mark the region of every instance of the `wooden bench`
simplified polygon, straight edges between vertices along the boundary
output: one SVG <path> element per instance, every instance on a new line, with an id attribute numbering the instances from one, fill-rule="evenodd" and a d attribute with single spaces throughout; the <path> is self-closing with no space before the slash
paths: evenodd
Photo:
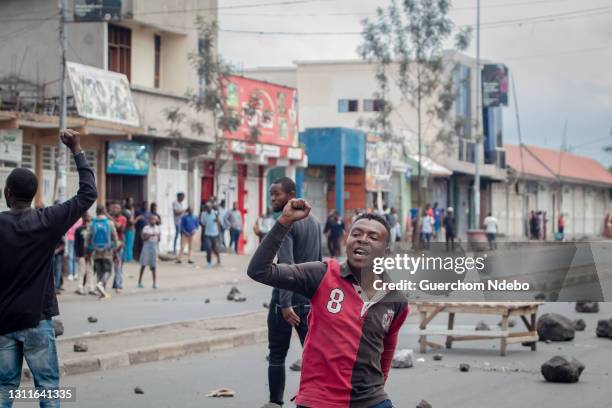
<path id="1" fill-rule="evenodd" d="M 446 348 L 451 348 L 454 341 L 463 341 L 501 338 L 500 352 L 503 357 L 506 353 L 507 345 L 512 343 L 531 342 L 531 350 L 535 352 L 538 339 L 536 324 L 538 307 L 544 302 L 461 302 L 429 301 L 414 301 L 410 303 L 420 314 L 419 335 L 420 353 L 426 353 L 427 347 L 442 348 L 442 346 L 427 340 L 428 335 L 446 336 Z M 462 313 L 492 315 L 499 315 L 501 319 L 501 330 L 484 331 L 459 329 L 454 331 L 456 313 Z M 440 313 L 448 313 L 448 325 L 446 329 L 427 328 L 428 324 Z M 528 331 L 516 332 L 510 332 L 508 325 L 511 316 L 520 316 Z"/>

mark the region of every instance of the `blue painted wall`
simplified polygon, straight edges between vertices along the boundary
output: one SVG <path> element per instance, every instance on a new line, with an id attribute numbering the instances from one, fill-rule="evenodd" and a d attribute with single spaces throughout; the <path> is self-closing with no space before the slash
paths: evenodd
<path id="1" fill-rule="evenodd" d="M 338 127 L 336 128 L 308 128 L 304 131 L 300 133 L 300 142 L 305 145 L 309 166 L 334 166 L 336 178 L 335 180 L 336 192 L 336 208 L 340 214 L 344 214 L 344 167 L 350 167 L 365 168 L 365 143 L 366 137 L 364 132 L 356 129 L 344 128 Z M 298 189 L 301 190 L 302 186 L 298 184 Z"/>

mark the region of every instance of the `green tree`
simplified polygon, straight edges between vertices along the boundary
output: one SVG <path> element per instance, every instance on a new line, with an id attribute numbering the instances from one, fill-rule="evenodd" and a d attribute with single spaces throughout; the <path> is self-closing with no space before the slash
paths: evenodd
<path id="1" fill-rule="evenodd" d="M 450 5 L 449 0 L 393 0 L 386 8 L 378 8 L 376 18 L 363 20 L 362 42 L 357 51 L 364 60 L 376 64 L 375 77 L 379 88 L 374 93 L 375 98 L 382 101 L 383 108 L 367 122 L 369 128 L 380 135 L 384 140 L 401 140 L 399 136 L 394 133 L 390 118 L 395 108 L 389 97 L 389 90 L 394 86 L 400 89 L 403 102 L 407 102 L 416 110 L 417 118 L 418 164 L 417 175 L 418 179 L 417 202 L 420 208 L 422 204 L 421 183 L 422 172 L 423 126 L 427 118 L 430 122 L 436 117 L 441 124 L 437 139 L 450 141 L 460 128 L 451 112 L 453 106 L 455 94 L 452 78 L 452 70 L 445 69 L 443 58 L 444 44 L 454 34 L 454 50 L 463 51 L 469 46 L 471 30 L 467 29 L 455 31 L 453 22 L 448 16 Z"/>

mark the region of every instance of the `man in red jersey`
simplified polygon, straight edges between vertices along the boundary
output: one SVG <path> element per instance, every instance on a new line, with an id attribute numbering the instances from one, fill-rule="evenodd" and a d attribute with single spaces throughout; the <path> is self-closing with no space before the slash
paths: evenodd
<path id="1" fill-rule="evenodd" d="M 291 199 L 287 204 L 277 222 L 258 248 L 249 265 L 248 275 L 255 280 L 264 284 L 300 293 L 311 299 L 311 311 L 308 317 L 309 331 L 304 345 L 300 385 L 297 400 L 298 407 L 307 408 L 389 408 L 393 406 L 384 389 L 400 329 L 409 312 L 406 298 L 399 292 L 374 290 L 373 283 L 378 279 L 388 280 L 385 274 L 378 276 L 373 273 L 374 259 L 388 255 L 390 228 L 384 217 L 373 214 L 364 214 L 356 218 L 349 233 L 346 250 L 348 260 L 342 264 L 333 259 L 322 262 L 310 262 L 292 265 L 272 263 L 276 254 L 293 223 L 308 216 L 311 206 L 304 200 Z"/>

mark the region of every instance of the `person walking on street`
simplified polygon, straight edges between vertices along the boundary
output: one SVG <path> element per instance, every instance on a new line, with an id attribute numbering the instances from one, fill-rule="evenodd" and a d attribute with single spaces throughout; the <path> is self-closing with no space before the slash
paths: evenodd
<path id="1" fill-rule="evenodd" d="M 147 201 L 143 201 L 138 208 L 134 211 L 135 219 L 135 233 L 133 251 L 133 258 L 139 259 L 143 244 L 142 237 L 142 229 L 147 225 L 147 221 L 146 214 L 148 211 L 148 205 Z"/>
<path id="2" fill-rule="evenodd" d="M 430 244 L 431 240 L 434 230 L 434 225 L 433 212 L 430 207 L 425 213 L 424 211 L 423 217 L 421 221 L 421 232 L 423 245 L 424 249 L 430 249 Z"/>
<path id="3" fill-rule="evenodd" d="M 211 253 L 215 254 L 217 261 L 217 265 L 221 265 L 220 254 L 217 245 L 219 237 L 219 218 L 216 210 L 212 209 L 211 204 L 206 204 L 203 212 L 200 218 L 200 225 L 202 226 L 203 232 L 204 245 L 206 252 L 206 259 L 209 269 L 212 265 L 212 257 Z"/>
<path id="4" fill-rule="evenodd" d="M 261 243 L 265 237 L 267 233 L 271 230 L 275 222 L 275 220 L 270 209 L 267 209 L 266 214 L 262 214 L 258 219 L 256 223 L 256 234 L 259 239 L 259 243 Z"/>
<path id="5" fill-rule="evenodd" d="M 269 356 L 268 379 L 270 396 L 269 401 L 264 407 L 281 406 L 283 402 L 285 383 L 285 362 L 291 339 L 293 328 L 297 333 L 303 347 L 308 329 L 307 320 L 310 309 L 310 303 L 309 299 L 298 293 L 274 287 L 267 319 Z M 283 240 L 278 251 L 278 263 L 291 265 L 322 260 L 321 237 L 321 226 L 314 216 L 307 216 L 293 224 Z M 294 181 L 286 176 L 274 181 L 270 188 L 270 201 L 275 212 L 281 212 L 290 200 L 296 197 L 296 187 Z"/>
<path id="6" fill-rule="evenodd" d="M 489 245 L 490 250 L 494 250 L 497 249 L 496 236 L 498 227 L 498 223 L 497 219 L 493 216 L 491 212 L 489 212 L 483 223 L 485 228 L 485 231 Z"/>
<path id="7" fill-rule="evenodd" d="M 56 294 L 60 294 L 63 290 L 63 261 L 65 250 L 65 238 L 61 237 L 59 241 L 56 244 L 53 255 L 54 276 L 54 280 L 55 290 Z"/>
<path id="8" fill-rule="evenodd" d="M 23 360 L 26 359 L 36 388 L 40 391 L 51 391 L 60 387 L 60 374 L 54 329 L 51 318 L 59 314 L 57 299 L 54 290 L 53 268 L 52 261 L 55 245 L 67 231 L 93 204 L 97 198 L 94 172 L 88 164 L 77 133 L 70 129 L 60 133 L 61 140 L 69 149 L 75 162 L 79 180 L 79 188 L 76 196 L 62 203 L 41 209 L 32 209 L 31 205 L 38 188 L 38 180 L 35 174 L 24 168 L 14 168 L 5 180 L 4 197 L 9 210 L 0 213 L 0 258 L 2 262 L 0 269 L 0 367 L 0 407 L 11 407 L 13 402 L 7 390 L 19 389 L 22 374 Z M 41 399 L 40 405 L 53 408 L 61 406 L 58 399 Z"/>
<path id="9" fill-rule="evenodd" d="M 150 214 L 148 218 L 148 224 L 143 228 L 142 233 L 143 247 L 140 258 L 140 270 L 138 282 L 138 288 L 144 288 L 142 281 L 145 268 L 148 266 L 152 273 L 153 285 L 153 289 L 158 289 L 156 278 L 156 270 L 158 251 L 158 246 L 161 236 L 161 229 L 158 224 L 158 220 L 156 215 Z"/>
<path id="10" fill-rule="evenodd" d="M 127 226 L 127 218 L 122 213 L 121 204 L 115 203 L 111 205 L 110 210 L 111 218 L 114 223 L 117 234 L 118 241 L 116 246 L 113 260 L 114 272 L 113 288 L 117 294 L 123 290 L 122 283 L 123 261 L 125 246 L 124 233 Z"/>
<path id="11" fill-rule="evenodd" d="M 453 207 L 448 207 L 443 223 L 444 224 L 445 232 L 446 252 L 454 251 L 454 242 L 456 234 L 456 222 L 454 214 L 454 210 Z M 448 247 L 450 243 L 450 248 Z"/>
<path id="12" fill-rule="evenodd" d="M 344 235 L 345 231 L 345 226 L 344 222 L 336 210 L 333 210 L 327 220 L 323 233 L 327 235 L 327 244 L 329 252 L 331 257 L 335 258 L 341 255 L 341 240 Z"/>
<path id="13" fill-rule="evenodd" d="M 95 286 L 94 279 L 92 275 L 92 268 L 90 255 L 86 249 L 87 232 L 91 223 L 91 217 L 87 212 L 81 217 L 82 221 L 81 225 L 75 232 L 75 256 L 77 260 L 78 271 L 81 277 L 81 282 L 78 287 L 77 294 L 84 295 L 91 293 L 95 294 Z"/>
<path id="14" fill-rule="evenodd" d="M 66 248 L 67 254 L 68 276 L 68 280 L 74 280 L 78 279 L 78 275 L 77 264 L 75 253 L 75 230 L 81 226 L 82 222 L 80 217 L 75 224 L 70 228 L 66 234 Z"/>
<path id="15" fill-rule="evenodd" d="M 243 228 L 242 215 L 238 208 L 237 202 L 234 202 L 233 205 L 232 210 L 227 212 L 225 219 L 229 227 L 230 231 L 230 248 L 233 246 L 236 254 L 238 254 L 238 249 L 240 237 Z"/>
<path id="16" fill-rule="evenodd" d="M 108 280 L 111 276 L 115 249 L 118 244 L 118 239 L 115 227 L 115 223 L 108 218 L 104 207 L 99 205 L 96 210 L 96 216 L 93 220 L 88 233 L 87 248 L 92 254 L 95 275 L 97 283 L 96 288 L 100 299 L 106 299 L 111 297 L 106 291 L 106 285 Z"/>
<path id="17" fill-rule="evenodd" d="M 179 243 L 179 239 L 182 239 L 181 228 L 181 221 L 182 217 L 185 213 L 186 209 L 184 202 L 185 194 L 180 191 L 177 195 L 177 199 L 173 202 L 172 207 L 174 219 L 175 229 L 175 234 L 173 246 L 173 254 L 180 256 L 180 254 L 177 254 L 177 244 Z"/>
<path id="18" fill-rule="evenodd" d="M 197 218 L 193 215 L 191 207 L 188 207 L 185 212 L 181 218 L 180 229 L 181 235 L 181 239 L 179 251 L 177 258 L 176 263 L 182 263 L 181 259 L 185 248 L 187 248 L 188 256 L 188 263 L 193 264 L 192 256 L 192 252 L 193 238 L 196 232 L 199 227 Z"/>
<path id="19" fill-rule="evenodd" d="M 247 269 L 247 273 L 253 280 L 267 285 L 297 292 L 311 300 L 308 335 L 303 348 L 299 390 L 296 399 L 297 407 L 389 407 L 394 406 L 384 389 L 390 370 L 400 330 L 409 313 L 408 303 L 404 294 L 394 290 L 376 290 L 375 280 L 390 282 L 389 276 L 374 274 L 374 261 L 389 254 L 390 228 L 384 217 L 376 214 L 364 214 L 353 223 L 347 241 L 347 261 L 341 264 L 334 259 L 289 265 L 272 262 L 295 224 L 309 215 L 311 208 L 305 200 L 292 199 L 286 205 L 272 230 L 258 247 Z"/>
<path id="20" fill-rule="evenodd" d="M 220 232 L 219 230 L 221 246 L 225 249 L 227 247 L 225 239 L 225 231 L 229 228 L 226 219 L 227 211 L 225 201 L 224 199 L 219 202 L 217 211 L 219 220 L 220 220 L 219 224 Z"/>
<path id="21" fill-rule="evenodd" d="M 397 211 L 394 207 L 391 207 L 389 213 L 386 218 L 390 226 L 391 230 L 390 247 L 392 252 L 394 250 L 396 242 L 401 240 L 401 228 Z"/>
<path id="22" fill-rule="evenodd" d="M 133 205 L 133 197 L 128 197 L 125 202 L 122 214 L 126 219 L 126 225 L 124 233 L 124 245 L 123 262 L 131 262 L 133 259 L 133 250 L 135 238 L 135 215 Z"/>

